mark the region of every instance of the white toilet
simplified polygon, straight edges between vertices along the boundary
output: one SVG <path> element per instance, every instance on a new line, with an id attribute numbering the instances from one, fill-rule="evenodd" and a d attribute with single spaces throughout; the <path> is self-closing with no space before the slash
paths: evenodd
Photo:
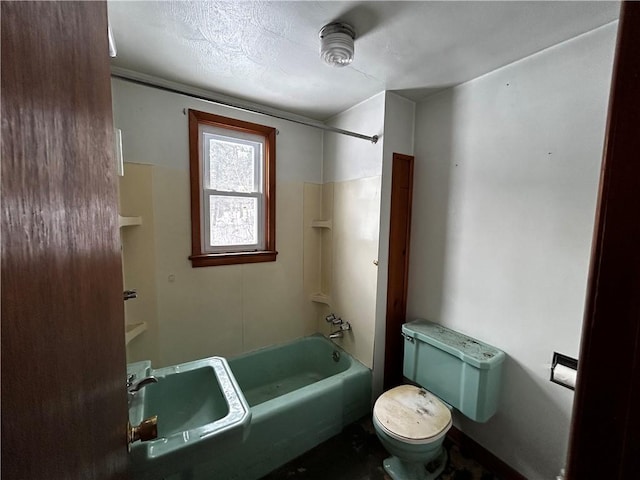
<path id="1" fill-rule="evenodd" d="M 446 434 L 452 424 L 451 408 L 455 409 L 474 421 L 485 422 L 496 412 L 502 373 L 502 364 L 505 358 L 504 352 L 472 338 L 425 320 L 417 320 L 403 325 L 402 334 L 405 338 L 403 372 L 406 378 L 424 388 L 412 385 L 401 385 L 382 394 L 376 401 L 373 411 L 373 425 L 382 444 L 392 456 L 383 462 L 385 470 L 393 480 L 435 480 L 446 467 L 447 455 L 442 445 Z"/>

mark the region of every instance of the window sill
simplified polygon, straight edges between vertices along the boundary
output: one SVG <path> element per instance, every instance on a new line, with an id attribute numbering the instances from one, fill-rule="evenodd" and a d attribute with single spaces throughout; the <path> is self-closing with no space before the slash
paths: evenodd
<path id="1" fill-rule="evenodd" d="M 192 255 L 188 258 L 191 260 L 193 268 L 202 267 L 240 264 L 264 262 L 270 262 L 275 261 L 278 253 L 277 251 L 255 251 L 253 252 L 245 252 L 223 253 L 216 254 L 212 253 L 195 255 Z"/>

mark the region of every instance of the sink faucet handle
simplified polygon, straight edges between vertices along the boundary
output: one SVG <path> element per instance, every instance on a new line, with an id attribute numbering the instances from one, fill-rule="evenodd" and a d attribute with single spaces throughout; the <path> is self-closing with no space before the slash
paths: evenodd
<path id="1" fill-rule="evenodd" d="M 139 440 L 144 442 L 158 438 L 158 431 L 157 427 L 158 419 L 157 415 L 144 420 L 137 426 L 131 426 L 129 423 L 127 429 L 128 445 Z"/>

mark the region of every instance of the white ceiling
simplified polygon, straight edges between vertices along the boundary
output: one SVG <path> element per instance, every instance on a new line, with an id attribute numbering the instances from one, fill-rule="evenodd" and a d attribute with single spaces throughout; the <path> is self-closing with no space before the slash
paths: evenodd
<path id="1" fill-rule="evenodd" d="M 464 82 L 543 49 L 617 19 L 619 2 L 406 2 L 384 1 L 351 2 L 254 0 L 250 1 L 180 1 L 150 2 L 109 1 L 109 15 L 118 51 L 113 65 L 266 105 L 313 118 L 323 120 L 383 90 L 393 90 L 411 99 L 418 100 L 440 89 Z M 340 68 L 327 66 L 320 60 L 318 32 L 323 25 L 336 20 L 349 22 L 356 29 L 355 59 L 351 66 Z"/>

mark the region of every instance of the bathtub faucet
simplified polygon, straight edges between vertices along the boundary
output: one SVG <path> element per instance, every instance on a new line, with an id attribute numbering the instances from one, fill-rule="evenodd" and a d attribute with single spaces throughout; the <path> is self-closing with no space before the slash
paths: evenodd
<path id="1" fill-rule="evenodd" d="M 334 325 L 339 325 L 344 322 L 343 321 L 341 318 L 337 317 L 336 316 L 334 313 L 331 313 L 325 317 L 325 321 L 328 323 L 332 323 Z"/>
<path id="2" fill-rule="evenodd" d="M 343 338 L 344 334 L 344 330 L 345 331 L 351 330 L 351 326 L 349 322 L 339 319 L 340 323 L 331 322 L 335 325 L 339 327 L 337 331 L 332 332 L 329 336 L 330 339 L 341 338 Z"/>

